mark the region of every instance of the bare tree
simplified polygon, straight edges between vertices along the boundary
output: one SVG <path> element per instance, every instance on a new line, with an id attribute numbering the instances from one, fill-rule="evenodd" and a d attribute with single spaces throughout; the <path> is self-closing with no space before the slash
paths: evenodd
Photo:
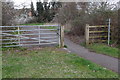
<path id="1" fill-rule="evenodd" d="M 22 14 L 26 14 L 27 16 L 29 10 L 30 13 L 31 10 L 25 7 L 30 6 L 30 4 L 22 3 L 19 5 L 14 5 L 14 2 L 11 0 L 7 0 L 3 2 L 2 3 L 2 25 L 14 25 L 19 24 L 18 20 L 16 20 L 16 17 Z M 25 20 L 20 20 L 23 21 L 22 23 L 24 23 L 24 21 Z"/>
<path id="2" fill-rule="evenodd" d="M 58 14 L 56 14 L 56 19 L 58 19 L 54 21 L 59 21 L 57 22 L 63 25 L 68 22 L 69 22 L 75 18 L 78 14 L 78 12 L 76 8 L 76 4 L 77 5 L 75 2 L 72 2 L 68 3 L 62 3 L 62 8 L 60 8 Z"/>
<path id="3" fill-rule="evenodd" d="M 12 25 L 12 21 L 14 17 L 14 3 L 10 1 L 4 1 L 6 2 L 2 2 L 2 25 Z"/>

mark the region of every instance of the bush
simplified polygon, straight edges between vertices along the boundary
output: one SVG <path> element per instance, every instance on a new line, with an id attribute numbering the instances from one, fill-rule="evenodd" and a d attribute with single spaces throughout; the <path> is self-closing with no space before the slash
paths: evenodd
<path id="1" fill-rule="evenodd" d="M 76 19 L 72 21 L 71 20 L 72 29 L 71 27 L 71 32 L 76 35 L 84 35 L 85 29 L 84 31 L 85 25 L 80 19 Z"/>

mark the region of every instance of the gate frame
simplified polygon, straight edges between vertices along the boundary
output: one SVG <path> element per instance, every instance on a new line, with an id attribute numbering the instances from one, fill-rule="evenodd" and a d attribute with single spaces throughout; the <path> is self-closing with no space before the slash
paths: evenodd
<path id="1" fill-rule="evenodd" d="M 41 45 L 40 40 L 41 42 L 40 37 L 40 27 L 47 26 L 51 26 L 58 27 L 58 29 L 43 29 L 46 30 L 58 30 L 59 46 L 60 47 L 64 47 L 64 26 L 58 25 L 33 25 L 33 27 L 38 27 L 39 29 L 39 36 L 38 34 L 39 38 L 38 36 L 39 40 L 39 45 Z M 21 34 L 20 36 L 20 31 L 23 31 L 19 29 L 21 28 L 19 27 L 25 27 L 23 26 L 0 26 L 0 28 L 6 27 L 10 28 L 8 27 L 17 27 L 17 30 L 12 30 L 10 31 L 18 32 L 18 34 L 16 35 L 10 34 L 4 33 L 6 32 L 2 33 L 1 34 L 2 34 L 15 36 L 18 38 L 16 38 L 18 41 L 18 45 L 15 46 L 24 46 L 22 45 L 21 45 L 20 41 L 21 43 L 20 39 L 22 36 Z M 24 36 L 25 39 L 28 39 L 30 37 L 26 37 Z M 31 25 L 30 26 L 26 26 L 26 27 L 30 27 Z M 0 40 L 3 41 L 3 39 Z M 0 32 L 2 32 L 1 30 Z M 9 45 L 8 47 L 10 47 Z M 41 28 L 41 30 L 42 30 L 42 29 Z M 7 31 L 7 30 L 6 29 L 6 31 Z M 8 29 L 8 31 L 9 31 L 9 30 Z M 27 30 L 26 29 L 26 31 L 27 31 Z M 28 29 L 28 31 L 29 31 L 29 30 Z M 56 34 L 57 34 L 57 33 L 56 32 Z M 1 36 L 2 36 L 3 35 L 1 35 Z M 31 37 L 31 39 L 32 39 L 32 38 Z M 36 37 L 36 39 L 37 39 L 37 38 Z M 55 40 L 55 39 L 54 38 L 54 40 Z M 56 38 L 56 40 L 57 40 L 57 39 Z M 31 42 L 32 42 L 32 41 L 31 40 Z M 52 41 L 51 42 L 52 44 Z M 14 43 L 14 42 L 13 41 L 13 43 Z M 2 43 L 1 42 L 1 44 L 2 44 Z M 34 44 L 33 43 L 33 45 L 34 45 Z M 36 43 L 36 45 L 37 45 L 37 44 Z M 4 46 L 3 45 L 3 47 L 4 47 Z M 14 46 L 13 45 L 13 47 L 14 47 Z"/>

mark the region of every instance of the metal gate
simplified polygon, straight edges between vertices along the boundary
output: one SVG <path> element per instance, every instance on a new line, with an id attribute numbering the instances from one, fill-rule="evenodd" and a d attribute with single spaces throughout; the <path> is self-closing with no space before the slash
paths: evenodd
<path id="1" fill-rule="evenodd" d="M 40 45 L 44 45 L 59 44 L 60 46 L 61 40 L 60 42 L 61 38 L 60 40 L 61 36 L 61 26 L 57 25 L 38 25 L 40 26 L 36 25 L 38 26 L 34 25 L 36 26 L 0 26 L 1 29 L 2 27 L 2 31 L 0 31 L 1 32 L 0 35 L 1 33 L 0 37 L 1 35 L 2 39 L 0 39 L 0 41 L 2 41 L 1 45 L 3 46 L 1 47 L 12 47 L 23 46 L 27 46 Z"/>

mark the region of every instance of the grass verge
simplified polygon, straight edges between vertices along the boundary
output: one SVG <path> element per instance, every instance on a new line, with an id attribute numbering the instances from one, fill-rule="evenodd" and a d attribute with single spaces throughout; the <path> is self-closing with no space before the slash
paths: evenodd
<path id="1" fill-rule="evenodd" d="M 2 68 L 3 73 L 2 77 L 5 78 L 118 78 L 118 77 L 117 73 L 113 72 L 91 62 L 82 58 L 77 56 L 78 55 L 68 53 L 57 48 L 42 48 L 44 49 L 30 50 L 22 50 L 22 51 L 18 49 L 14 49 L 3 51 L 3 56 L 2 54 L 3 60 L 3 65 L 2 63 L 3 70 Z"/>
<path id="2" fill-rule="evenodd" d="M 44 25 L 46 23 L 31 23 L 29 24 L 19 24 L 22 25 Z M 48 29 L 58 29 L 58 27 L 52 26 L 46 26 L 43 28 Z"/>
<path id="3" fill-rule="evenodd" d="M 119 58 L 120 60 L 119 54 L 120 50 L 117 48 L 111 47 L 104 44 L 91 44 L 86 46 L 85 43 L 82 43 L 81 45 L 87 48 L 91 51 L 101 54 L 107 55 L 112 57 Z"/>
<path id="4" fill-rule="evenodd" d="M 22 25 L 44 25 L 44 23 L 30 23 L 28 24 L 19 24 Z"/>

